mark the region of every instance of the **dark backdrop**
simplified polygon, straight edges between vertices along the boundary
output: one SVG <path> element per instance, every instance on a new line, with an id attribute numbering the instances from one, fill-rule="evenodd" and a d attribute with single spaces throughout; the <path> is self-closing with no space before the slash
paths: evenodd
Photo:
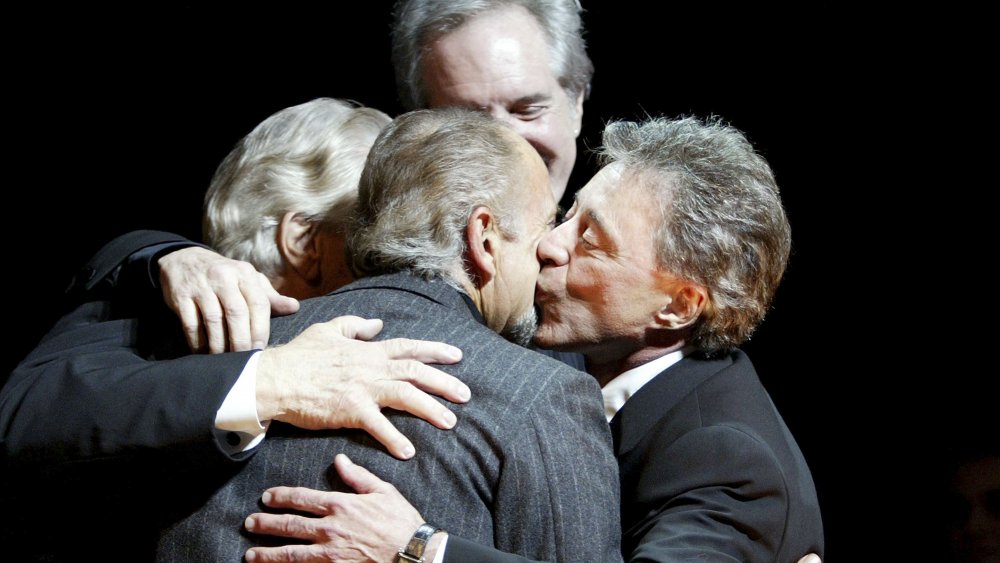
<path id="1" fill-rule="evenodd" d="M 995 424 L 987 415 L 986 370 L 953 336 L 971 294 L 943 283 L 941 256 L 920 233 L 943 225 L 914 221 L 919 182 L 898 173 L 903 167 L 925 169 L 926 162 L 904 163 L 892 147 L 915 132 L 904 125 L 918 114 L 902 110 L 912 95 L 895 81 L 906 72 L 905 47 L 885 40 L 887 22 L 832 8 L 811 13 L 771 13 L 585 0 L 588 46 L 596 68 L 591 99 L 586 104 L 581 147 L 597 146 L 602 124 L 611 118 L 689 114 L 721 116 L 746 133 L 774 167 L 793 228 L 794 250 L 772 312 L 746 348 L 809 460 L 817 482 L 827 528 L 827 562 L 892 553 L 926 557 L 941 548 L 935 471 L 957 441 L 995 438 Z M 111 237 L 136 228 L 165 229 L 198 238 L 202 195 L 217 165 L 238 139 L 273 111 L 320 96 L 350 98 L 395 115 L 399 111 L 389 59 L 389 1 L 310 7 L 203 9 L 184 5 L 121 12 L 89 7 L 51 13 L 42 9 L 10 16 L 8 23 L 25 37 L 8 47 L 8 110 L 13 123 L 7 160 L 6 285 L 11 306 L 2 374 L 10 371 L 56 318 L 55 301 L 76 267 Z M 570 190 L 582 185 L 595 168 L 583 151 Z"/>

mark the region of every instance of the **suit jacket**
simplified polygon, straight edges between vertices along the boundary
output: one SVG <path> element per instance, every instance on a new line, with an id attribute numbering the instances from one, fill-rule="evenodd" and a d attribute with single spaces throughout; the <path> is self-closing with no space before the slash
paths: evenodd
<path id="1" fill-rule="evenodd" d="M 740 351 L 712 361 L 695 356 L 687 357 L 659 374 L 632 396 L 611 421 L 621 481 L 622 548 L 625 561 L 675 561 L 794 562 L 809 552 L 823 554 L 823 527 L 815 487 L 804 457 L 744 353 Z M 460 538 L 450 538 L 444 563 L 467 561 L 490 562 L 524 561 Z"/>
<path id="2" fill-rule="evenodd" d="M 621 476 L 623 548 L 626 560 L 665 561 L 694 558 L 716 561 L 765 561 L 794 562 L 807 553 L 823 554 L 823 528 L 814 484 L 803 455 L 759 379 L 747 355 L 739 351 L 718 359 L 685 358 L 650 381 L 628 400 L 611 423 Z"/>
<path id="3" fill-rule="evenodd" d="M 73 307 L 42 339 L 39 344 L 15 369 L 0 393 L 0 504 L 7 514 L 0 532 L 5 561 L 64 561 L 85 558 L 107 561 L 151 561 L 160 529 L 189 511 L 250 453 L 231 455 L 219 447 L 213 428 L 216 412 L 245 365 L 251 353 L 177 357 L 188 353 L 176 317 L 164 307 L 159 291 L 150 290 L 155 253 L 138 262 L 127 259 L 138 251 L 194 244 L 169 233 L 141 231 L 111 241 L 79 271 L 68 290 L 67 307 Z"/>
<path id="4" fill-rule="evenodd" d="M 68 290 L 67 306 L 75 306 L 42 339 L 39 344 L 15 369 L 0 393 L 0 457 L 20 466 L 48 465 L 107 458 L 176 444 L 197 445 L 203 454 L 222 462 L 241 457 L 228 456 L 216 447 L 212 430 L 216 412 L 248 360 L 250 353 L 177 357 L 187 352 L 176 316 L 165 308 L 159 291 L 153 291 L 147 261 L 128 261 L 128 257 L 143 249 L 193 245 L 181 237 L 155 231 L 137 231 L 109 242 L 78 272 Z M 169 357 L 170 361 L 149 361 Z"/>
<path id="5" fill-rule="evenodd" d="M 394 485 L 431 522 L 471 540 L 533 558 L 563 561 L 580 560 L 580 546 L 587 546 L 593 560 L 606 561 L 617 556 L 619 529 L 617 472 L 599 390 L 594 378 L 552 359 L 510 343 L 487 328 L 469 300 L 443 281 L 426 281 L 405 273 L 362 279 L 328 296 L 302 301 L 298 314 L 272 320 L 272 343 L 286 342 L 312 324 L 345 314 L 384 319 L 385 327 L 379 338 L 401 337 L 442 340 L 463 349 L 462 362 L 441 368 L 463 379 L 473 391 L 470 403 L 452 406 L 460 422 L 450 431 L 442 431 L 405 413 L 390 412 L 390 420 L 414 442 L 417 453 L 411 461 L 398 461 L 364 433 L 357 431 L 306 432 L 274 422 L 258 452 L 193 514 L 169 529 L 160 541 L 160 561 L 240 561 L 246 549 L 262 541 L 241 531 L 245 516 L 262 509 L 257 500 L 266 488 L 278 485 L 297 485 L 330 490 L 347 490 L 330 465 L 335 454 L 341 452 Z"/>

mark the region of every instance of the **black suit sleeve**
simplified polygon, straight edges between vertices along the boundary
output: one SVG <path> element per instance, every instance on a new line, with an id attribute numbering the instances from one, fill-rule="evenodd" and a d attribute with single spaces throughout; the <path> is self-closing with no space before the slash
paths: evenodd
<path id="1" fill-rule="evenodd" d="M 65 310 L 68 311 L 83 302 L 101 299 L 160 300 L 157 260 L 169 252 L 191 246 L 204 246 L 177 235 L 161 231 L 139 230 L 126 233 L 107 243 L 76 272 L 66 290 Z"/>
<path id="2" fill-rule="evenodd" d="M 104 459 L 162 449 L 180 448 L 200 459 L 236 460 L 250 454 L 229 455 L 220 448 L 214 433 L 216 412 L 249 359 L 250 353 L 188 356 L 178 320 L 163 304 L 152 265 L 162 253 L 196 244 L 179 236 L 156 231 L 134 231 L 108 242 L 78 273 L 67 292 L 73 307 L 14 370 L 0 393 L 0 449 L 9 462 L 32 465 Z"/>
<path id="3" fill-rule="evenodd" d="M 729 425 L 715 425 L 692 431 L 664 448 L 650 448 L 639 479 L 643 485 L 643 492 L 632 511 L 645 515 L 623 534 L 630 540 L 623 543 L 626 561 L 671 561 L 706 558 L 712 561 L 774 561 L 779 552 L 772 531 L 785 529 L 789 491 L 778 461 L 767 444 L 740 428 Z"/>
<path id="4" fill-rule="evenodd" d="M 251 352 L 214 355 L 194 355 L 161 360 L 147 359 L 160 352 L 145 348 L 144 339 L 162 342 L 156 331 L 162 329 L 163 319 L 107 318 L 113 308 L 108 302 L 96 301 L 83 304 L 61 320 L 14 371 L 0 393 L 0 444 L 4 456 L 23 464 L 54 463 L 112 457 L 154 449 L 180 447 L 222 460 L 233 459 L 219 448 L 214 433 L 214 415 L 250 357 Z M 176 325 L 169 325 L 169 330 L 176 331 Z"/>
<path id="5" fill-rule="evenodd" d="M 449 534 L 443 563 L 465 563 L 471 561 L 483 563 L 527 563 L 533 561 L 523 557 L 502 552 L 494 548 L 486 546 Z"/>

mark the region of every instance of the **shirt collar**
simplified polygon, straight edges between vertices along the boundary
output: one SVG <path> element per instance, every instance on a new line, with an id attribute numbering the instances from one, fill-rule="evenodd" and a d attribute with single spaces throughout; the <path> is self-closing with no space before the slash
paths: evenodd
<path id="1" fill-rule="evenodd" d="M 606 418 L 609 422 L 622 407 L 629 398 L 657 375 L 683 358 L 687 350 L 680 349 L 633 368 L 617 376 L 606 384 L 601 390 L 604 401 Z"/>

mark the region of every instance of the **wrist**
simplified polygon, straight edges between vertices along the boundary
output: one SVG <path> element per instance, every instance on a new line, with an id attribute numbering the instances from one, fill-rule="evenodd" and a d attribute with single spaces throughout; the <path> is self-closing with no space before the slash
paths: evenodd
<path id="1" fill-rule="evenodd" d="M 274 349 L 265 349 L 259 353 L 255 385 L 255 393 L 257 414 L 261 423 L 277 419 L 282 414 L 281 409 L 280 384 L 275 381 L 274 375 L 277 365 L 274 358 Z"/>
<path id="2" fill-rule="evenodd" d="M 424 560 L 429 563 L 434 561 L 437 557 L 438 553 L 448 536 L 447 532 L 443 530 L 438 530 L 427 543 L 424 553 Z"/>
<path id="3" fill-rule="evenodd" d="M 429 523 L 424 523 L 419 526 L 407 544 L 399 549 L 397 553 L 397 561 L 400 563 L 424 563 L 429 560 L 432 560 L 444 536 L 444 531 Z"/>

